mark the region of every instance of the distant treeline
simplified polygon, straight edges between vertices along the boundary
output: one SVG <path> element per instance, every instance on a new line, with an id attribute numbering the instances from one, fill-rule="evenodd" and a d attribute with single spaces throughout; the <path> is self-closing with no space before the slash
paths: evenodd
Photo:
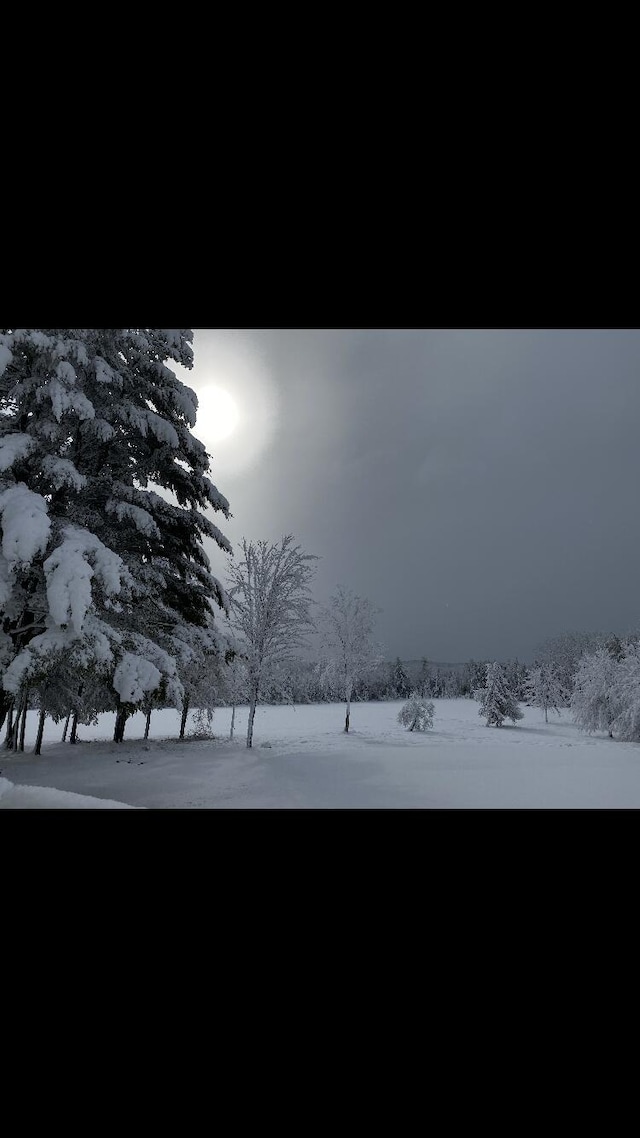
<path id="1" fill-rule="evenodd" d="M 476 691 L 484 686 L 489 661 L 470 660 L 463 664 L 447 664 L 431 662 L 427 659 L 402 661 L 397 659 L 379 664 L 357 680 L 352 697 L 355 702 L 396 700 L 406 698 L 414 691 L 425 697 L 438 698 L 473 698 Z M 339 679 L 325 663 L 297 659 L 274 670 L 264 686 L 260 702 L 278 704 L 304 704 L 341 701 L 344 695 Z M 504 666 L 517 699 L 524 699 L 527 667 L 516 660 L 506 662 Z"/>

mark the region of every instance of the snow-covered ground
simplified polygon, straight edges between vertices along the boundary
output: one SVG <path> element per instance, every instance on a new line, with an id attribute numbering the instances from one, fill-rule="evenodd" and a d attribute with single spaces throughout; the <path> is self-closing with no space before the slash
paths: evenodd
<path id="1" fill-rule="evenodd" d="M 486 727 L 473 700 L 435 700 L 435 727 L 424 734 L 408 733 L 395 720 L 402 702 L 353 704 L 350 735 L 343 734 L 344 708 L 340 705 L 259 707 L 256 717 L 253 749 L 245 749 L 246 707 L 236 711 L 236 737 L 229 743 L 230 709 L 219 709 L 214 715 L 215 740 L 176 742 L 180 716 L 171 710 L 154 713 L 149 741 L 143 742 L 144 719 L 141 713 L 128 721 L 123 745 L 112 744 L 114 714 L 102 716 L 97 728 L 81 727 L 79 744 L 60 743 L 61 727 L 47 722 L 42 756 L 32 755 L 36 729 L 36 713 L 29 714 L 24 755 L 0 750 L 0 808 L 95 808 L 127 806 L 169 808 L 640 808 L 640 745 L 615 742 L 602 735 L 586 737 L 573 723 L 569 712 L 550 713 L 547 725 L 540 710 L 523 707 L 524 719 L 515 726 Z"/>

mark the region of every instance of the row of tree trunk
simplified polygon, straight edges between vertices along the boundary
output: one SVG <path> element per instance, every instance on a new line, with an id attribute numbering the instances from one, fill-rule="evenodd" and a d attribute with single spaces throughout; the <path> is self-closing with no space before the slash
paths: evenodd
<path id="1" fill-rule="evenodd" d="M 24 690 L 16 710 L 13 700 L 0 706 L 0 731 L 6 720 L 4 748 L 15 752 L 24 750 L 24 744 L 28 706 L 28 691 Z M 133 711 L 126 704 L 117 709 L 113 740 L 116 744 L 123 742 L 126 722 Z M 65 721 L 62 736 L 62 743 L 66 740 L 70 722 L 69 744 L 77 743 L 78 711 L 69 711 Z M 33 753 L 40 755 L 46 716 L 47 712 L 41 710 L 39 714 L 36 742 Z M 184 741 L 187 720 L 190 706 L 187 698 L 182 709 L 179 738 Z M 252 701 L 250 707 L 248 738 L 247 746 L 251 746 L 253 731 L 253 724 L 256 708 L 256 702 Z M 148 740 L 152 711 L 151 707 L 146 714 L 144 740 Z M 233 703 L 230 738 L 233 739 L 236 705 Z"/>

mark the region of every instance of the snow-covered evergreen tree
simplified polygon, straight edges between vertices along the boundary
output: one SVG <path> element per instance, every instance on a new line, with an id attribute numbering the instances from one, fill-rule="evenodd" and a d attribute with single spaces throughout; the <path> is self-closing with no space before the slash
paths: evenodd
<path id="1" fill-rule="evenodd" d="M 431 693 L 431 666 L 427 658 L 423 657 L 421 661 L 420 670 L 417 683 L 417 687 L 419 692 L 422 697 L 428 697 Z"/>
<path id="2" fill-rule="evenodd" d="M 212 575 L 202 540 L 205 535 L 230 552 L 229 542 L 203 512 L 211 508 L 229 516 L 228 504 L 207 476 L 209 461 L 205 448 L 189 431 L 196 424 L 197 396 L 171 371 L 171 362 L 192 367 L 191 331 L 180 329 L 0 329 L 0 602 L 3 632 L 10 642 L 10 662 L 3 678 L 4 706 L 17 695 L 31 673 L 43 674 L 40 664 L 80 651 L 85 669 L 108 673 L 107 685 L 119 695 L 120 721 L 115 734 L 121 739 L 126 714 L 164 683 L 168 700 L 182 702 L 182 688 L 176 672 L 171 639 L 193 625 L 204 630 L 212 628 L 214 605 L 225 607 L 224 589 Z M 154 487 L 170 493 L 175 503 L 162 496 Z"/>
<path id="3" fill-rule="evenodd" d="M 613 634 L 606 642 L 605 646 L 610 655 L 618 662 L 624 656 L 625 650 L 625 645 L 620 638 L 615 634 Z"/>
<path id="4" fill-rule="evenodd" d="M 426 699 L 417 692 L 413 692 L 398 714 L 398 721 L 410 731 L 424 731 L 433 726 L 434 706 L 432 701 Z"/>
<path id="5" fill-rule="evenodd" d="M 602 647 L 591 653 L 584 653 L 574 680 L 574 685 L 570 704 L 575 720 L 582 729 L 590 733 L 597 731 L 607 731 L 613 737 L 612 726 L 618 712 L 622 710 L 624 703 L 624 694 L 620 691 L 616 692 L 619 662 L 606 647 Z"/>
<path id="6" fill-rule="evenodd" d="M 523 714 L 518 705 L 502 668 L 497 661 L 488 666 L 486 682 L 479 710 L 479 714 L 485 717 L 489 726 L 501 727 L 505 718 L 509 718 L 513 722 L 523 718 Z"/>
<path id="7" fill-rule="evenodd" d="M 442 677 L 442 695 L 446 698 L 450 699 L 457 698 L 461 693 L 461 677 L 454 668 L 449 668 L 444 673 Z"/>
<path id="8" fill-rule="evenodd" d="M 551 664 L 545 662 L 541 664 L 536 664 L 530 671 L 525 685 L 524 696 L 531 705 L 545 711 L 545 722 L 548 722 L 548 710 L 553 708 L 559 715 L 559 709 L 566 705 L 567 697 L 557 674 Z M 519 679 L 515 676 L 516 685 Z"/>
<path id="9" fill-rule="evenodd" d="M 378 649 L 373 640 L 373 633 L 376 610 L 369 600 L 358 596 L 339 585 L 336 594 L 331 597 L 329 605 L 322 610 L 323 625 L 322 632 L 323 645 L 332 666 L 346 705 L 344 732 L 349 732 L 351 703 L 356 682 L 374 667 L 380 658 Z"/>
<path id="10" fill-rule="evenodd" d="M 409 695 L 411 690 L 408 677 L 402 662 L 398 656 L 392 668 L 391 682 L 397 698 L 406 699 Z"/>
<path id="11" fill-rule="evenodd" d="M 527 684 L 529 676 L 529 671 L 524 664 L 520 664 L 517 658 L 516 659 L 508 661 L 505 667 L 505 673 L 510 687 L 516 699 L 519 701 L 527 699 Z"/>
<path id="12" fill-rule="evenodd" d="M 230 582 L 229 593 L 231 626 L 236 635 L 246 665 L 249 693 L 249 713 L 247 733 L 247 747 L 251 747 L 256 706 L 264 684 L 273 666 L 290 658 L 295 648 L 303 644 L 306 632 L 312 629 L 310 584 L 315 570 L 310 563 L 318 559 L 313 555 L 304 554 L 299 546 L 293 546 L 293 535 L 285 535 L 278 544 L 242 541 L 243 560 L 230 564 L 229 573 Z"/>
<path id="13" fill-rule="evenodd" d="M 489 664 L 485 662 L 477 662 L 472 659 L 465 664 L 465 673 L 467 681 L 473 699 L 481 699 L 483 694 L 486 681 Z"/>

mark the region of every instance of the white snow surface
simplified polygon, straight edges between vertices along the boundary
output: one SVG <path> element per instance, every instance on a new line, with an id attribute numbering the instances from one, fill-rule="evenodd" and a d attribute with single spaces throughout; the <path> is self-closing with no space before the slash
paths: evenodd
<path id="1" fill-rule="evenodd" d="M 11 785 L 0 797 L 0 808 L 51 807 L 53 791 L 89 796 L 85 808 L 117 804 L 156 808 L 264 809 L 285 808 L 560 809 L 640 808 L 640 745 L 609 740 L 605 734 L 584 735 L 574 723 L 570 712 L 550 713 L 547 725 L 542 711 L 521 705 L 525 717 L 516 725 L 488 728 L 479 717 L 475 700 L 435 699 L 434 727 L 425 733 L 408 732 L 395 721 L 403 701 L 352 704 L 350 734 L 344 735 L 344 707 L 339 704 L 258 707 L 252 749 L 244 747 L 248 708 L 237 708 L 234 741 L 228 741 L 231 708 L 216 709 L 212 725 L 216 738 L 178 742 L 179 714 L 171 709 L 153 713 L 149 741 L 143 742 L 144 716 L 140 712 L 127 722 L 124 743 L 112 744 L 114 714 L 101 716 L 97 727 L 79 727 L 79 744 L 60 743 L 62 728 L 47 719 L 42 756 L 31 755 L 36 731 L 36 712 L 29 712 L 24 755 L 0 750 L 0 776 Z"/>
<path id="2" fill-rule="evenodd" d="M 19 808 L 76 809 L 116 809 L 120 808 L 129 809 L 135 808 L 125 803 L 78 794 L 71 792 L 36 786 L 16 786 L 4 778 L 0 778 L 0 809 Z"/>

